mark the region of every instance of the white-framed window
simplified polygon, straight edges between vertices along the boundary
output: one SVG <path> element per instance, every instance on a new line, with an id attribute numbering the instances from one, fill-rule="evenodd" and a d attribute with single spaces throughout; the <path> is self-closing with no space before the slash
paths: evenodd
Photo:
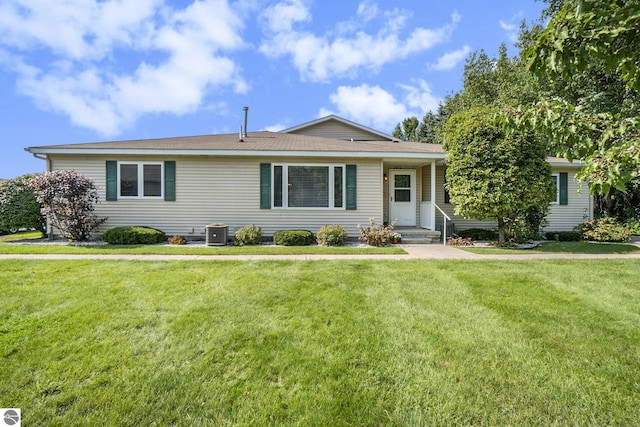
<path id="1" fill-rule="evenodd" d="M 272 207 L 278 209 L 345 209 L 346 185 L 346 166 L 342 164 L 272 164 Z"/>
<path id="2" fill-rule="evenodd" d="M 164 193 L 163 188 L 164 177 L 163 162 L 118 162 L 118 198 L 162 198 Z"/>

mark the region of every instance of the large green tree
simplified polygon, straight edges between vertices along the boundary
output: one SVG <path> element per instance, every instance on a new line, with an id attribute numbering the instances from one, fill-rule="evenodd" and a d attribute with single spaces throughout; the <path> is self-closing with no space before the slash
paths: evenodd
<path id="1" fill-rule="evenodd" d="M 447 182 L 451 203 L 455 205 L 455 214 L 468 219 L 495 220 L 498 224 L 499 242 L 504 242 L 507 229 L 532 209 L 548 206 L 555 197 L 556 191 L 551 176 L 550 166 L 546 160 L 546 150 L 532 132 L 513 132 L 507 133 L 497 120 L 497 109 L 488 107 L 474 107 L 450 117 L 445 126 L 446 141 L 443 147 L 450 153 L 447 162 Z"/>
<path id="2" fill-rule="evenodd" d="M 398 123 L 392 134 L 395 137 L 401 140 L 408 141 L 417 141 L 418 135 L 418 131 L 419 123 L 418 119 L 414 116 L 408 117 L 403 120 L 402 123 Z"/>
<path id="3" fill-rule="evenodd" d="M 640 0 L 568 0 L 550 2 L 549 14 L 551 18 L 547 26 L 536 34 L 524 51 L 530 68 L 541 80 L 551 83 L 556 89 L 544 100 L 532 107 L 524 105 L 507 116 L 507 122 L 519 128 L 532 129 L 555 143 L 556 153 L 570 160 L 579 159 L 587 164 L 578 177 L 589 181 L 591 192 L 607 196 L 613 188 L 626 193 L 630 184 L 640 178 L 640 99 L 638 95 L 640 88 Z M 569 89 L 558 89 L 562 81 Z"/>

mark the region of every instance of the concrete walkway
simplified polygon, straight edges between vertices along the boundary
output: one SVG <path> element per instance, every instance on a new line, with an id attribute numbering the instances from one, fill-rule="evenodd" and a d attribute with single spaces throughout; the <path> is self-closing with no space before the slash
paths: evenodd
<path id="1" fill-rule="evenodd" d="M 0 259 L 29 259 L 52 260 L 123 260 L 146 261 L 178 261 L 195 260 L 218 261 L 251 261 L 274 260 L 295 260 L 299 261 L 320 260 L 405 260 L 428 259 L 475 260 L 506 260 L 559 259 L 640 259 L 640 253 L 628 254 L 507 254 L 487 254 L 479 255 L 454 247 L 435 244 L 427 245 L 407 245 L 397 245 L 408 253 L 407 254 L 389 255 L 372 255 L 368 254 L 334 255 L 313 254 L 301 255 L 139 255 L 117 254 L 0 254 Z"/>

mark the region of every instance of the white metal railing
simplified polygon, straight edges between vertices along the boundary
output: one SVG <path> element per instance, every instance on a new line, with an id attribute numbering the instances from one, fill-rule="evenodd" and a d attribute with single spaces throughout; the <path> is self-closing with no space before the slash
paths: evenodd
<path id="1" fill-rule="evenodd" d="M 432 202 L 435 207 L 443 216 L 443 244 L 446 245 L 447 243 L 446 239 L 447 237 L 447 220 L 451 221 L 451 218 L 434 202 Z"/>

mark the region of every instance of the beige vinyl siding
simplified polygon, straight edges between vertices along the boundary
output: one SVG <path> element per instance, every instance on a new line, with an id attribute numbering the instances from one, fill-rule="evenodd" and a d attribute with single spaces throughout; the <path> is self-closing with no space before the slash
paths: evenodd
<path id="1" fill-rule="evenodd" d="M 377 141 L 381 139 L 380 136 L 366 131 L 362 129 L 358 129 L 352 126 L 334 121 L 329 121 L 320 123 L 291 132 L 290 133 L 311 136 L 348 140 L 352 139 L 356 141 Z"/>
<path id="2" fill-rule="evenodd" d="M 454 205 L 445 202 L 444 180 L 445 168 L 443 165 L 437 165 L 436 170 L 436 203 L 451 219 L 456 230 L 463 230 L 473 228 L 493 229 L 497 227 L 496 221 L 482 221 L 465 219 L 454 214 Z M 422 187 L 424 190 L 422 196 L 422 201 L 430 201 L 431 175 L 430 170 L 430 166 L 426 166 L 422 168 Z M 436 226 L 442 227 L 444 217 L 440 212 L 436 210 Z"/>
<path id="3" fill-rule="evenodd" d="M 582 184 L 575 181 L 575 171 L 558 169 L 552 173 L 568 172 L 568 205 L 552 204 L 546 219 L 547 224 L 544 229 L 550 231 L 568 231 L 592 217 L 592 204 L 588 189 Z M 495 221 L 487 221 L 467 220 L 454 214 L 454 205 L 444 203 L 444 179 L 445 167 L 439 165 L 436 169 L 436 202 L 451 218 L 456 230 L 462 230 L 472 228 L 478 228 L 489 229 L 498 227 Z M 422 170 L 422 186 L 423 190 L 422 201 L 430 201 L 430 177 L 429 166 L 424 166 Z M 436 211 L 436 224 L 441 225 L 443 221 L 442 215 Z M 578 191 L 582 186 L 582 192 Z"/>
<path id="4" fill-rule="evenodd" d="M 549 213 L 546 218 L 547 223 L 544 228 L 545 231 L 571 231 L 575 227 L 585 221 L 593 218 L 593 209 L 592 200 L 587 185 L 576 181 L 575 178 L 576 172 L 568 169 L 554 168 L 553 173 L 568 172 L 568 205 L 552 204 Z"/>
<path id="5" fill-rule="evenodd" d="M 100 231 L 119 226 L 130 225 L 143 225 L 159 228 L 169 235 L 178 234 L 187 236 L 204 238 L 206 225 L 212 223 L 228 223 L 231 236 L 239 226 L 253 224 L 262 227 L 264 235 L 272 235 L 274 231 L 294 228 L 307 229 L 315 233 L 323 224 L 340 224 L 346 228 L 350 236 L 356 238 L 359 233 L 356 225 L 366 223 L 371 216 L 382 217 L 381 165 L 379 161 L 349 161 L 339 162 L 334 159 L 287 159 L 286 163 L 325 164 L 357 164 L 357 210 L 320 210 L 260 209 L 260 163 L 274 163 L 272 158 L 238 158 L 186 157 L 167 158 L 152 156 L 117 156 L 75 157 L 58 155 L 52 158 L 52 169 L 73 169 L 93 179 L 99 189 L 100 201 L 95 214 L 109 218 Z M 153 161 L 176 160 L 176 201 L 168 202 L 163 200 L 141 199 L 121 199 L 117 201 L 105 201 L 105 160 L 132 161 Z"/>

